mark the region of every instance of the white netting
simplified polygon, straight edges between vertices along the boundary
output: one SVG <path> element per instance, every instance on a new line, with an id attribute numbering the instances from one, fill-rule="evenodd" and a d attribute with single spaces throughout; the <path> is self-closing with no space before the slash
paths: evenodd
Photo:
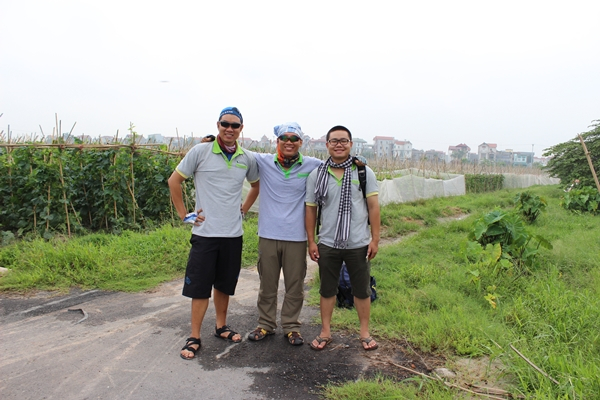
<path id="1" fill-rule="evenodd" d="M 392 203 L 409 202 L 421 199 L 459 195 L 465 194 L 465 180 L 463 175 L 448 176 L 448 179 L 439 179 L 425 178 L 415 175 L 408 175 L 379 182 L 379 201 L 381 205 Z"/>
<path id="2" fill-rule="evenodd" d="M 383 205 L 393 203 L 399 203 L 415 201 L 421 199 L 462 195 L 466 194 L 464 175 L 444 173 L 440 174 L 433 171 L 426 171 L 414 169 L 408 169 L 393 172 L 401 177 L 379 181 L 379 203 Z M 503 188 L 524 188 L 535 185 L 552 185 L 561 183 L 558 178 L 551 178 L 547 176 L 512 174 L 506 173 Z M 259 197 L 250 211 L 258 212 Z M 245 197 L 249 188 L 249 184 L 245 181 L 243 195 Z"/>
<path id="3" fill-rule="evenodd" d="M 504 178 L 503 188 L 524 188 L 535 185 L 552 185 L 561 183 L 559 178 L 552 178 L 548 176 L 532 175 L 525 175 L 505 173 Z"/>

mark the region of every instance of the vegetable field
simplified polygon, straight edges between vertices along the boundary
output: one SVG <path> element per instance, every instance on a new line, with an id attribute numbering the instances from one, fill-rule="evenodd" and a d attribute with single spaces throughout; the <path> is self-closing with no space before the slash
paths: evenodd
<path id="1" fill-rule="evenodd" d="M 0 231 L 16 232 L 20 236 L 33 232 L 48 238 L 58 233 L 70 235 L 85 230 L 99 230 L 116 233 L 126 229 L 144 229 L 162 224 L 177 218 L 171 204 L 167 180 L 183 155 L 158 148 L 132 145 L 0 144 Z M 186 201 L 190 201 L 193 188 L 188 184 Z"/>

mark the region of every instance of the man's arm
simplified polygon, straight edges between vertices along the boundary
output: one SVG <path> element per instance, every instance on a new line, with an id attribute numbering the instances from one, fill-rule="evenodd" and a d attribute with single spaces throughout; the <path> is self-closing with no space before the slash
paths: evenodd
<path id="1" fill-rule="evenodd" d="M 305 213 L 305 227 L 307 235 L 308 245 L 308 250 L 310 258 L 314 261 L 318 261 L 319 255 L 318 247 L 315 241 L 315 231 L 317 211 L 317 207 L 314 205 L 308 205 L 307 203 Z"/>
<path id="2" fill-rule="evenodd" d="M 181 184 L 186 180 L 181 174 L 174 170 L 168 181 L 171 197 L 173 203 L 180 219 L 183 221 L 187 214 L 187 210 L 184 204 Z M 199 226 L 205 219 L 205 215 L 201 215 L 202 209 L 198 209 L 200 210 L 195 210 L 197 214 L 194 224 L 195 226 Z"/>
<path id="3" fill-rule="evenodd" d="M 187 213 L 187 210 L 184 204 L 183 199 L 182 188 L 181 186 L 185 179 L 181 174 L 176 171 L 174 171 L 168 180 L 168 183 L 170 191 L 171 199 L 179 217 L 181 221 L 184 219 Z"/>
<path id="4" fill-rule="evenodd" d="M 250 209 L 256 200 L 259 194 L 260 188 L 260 184 L 259 186 L 260 181 L 256 181 L 256 182 L 249 184 L 252 186 L 251 187 L 242 205 L 242 210 L 241 210 L 244 215 L 248 213 Z"/>
<path id="5" fill-rule="evenodd" d="M 369 218 L 371 229 L 371 241 L 368 246 L 367 257 L 369 260 L 373 259 L 377 255 L 378 249 L 378 245 L 380 238 L 380 209 L 378 199 L 378 195 L 373 195 L 366 198 L 368 209 Z"/>

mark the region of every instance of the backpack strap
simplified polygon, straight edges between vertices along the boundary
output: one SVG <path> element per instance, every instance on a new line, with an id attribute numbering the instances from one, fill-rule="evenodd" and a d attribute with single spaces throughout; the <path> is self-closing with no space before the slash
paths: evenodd
<path id="1" fill-rule="evenodd" d="M 363 194 L 363 197 L 367 206 L 367 212 L 368 210 L 368 204 L 366 201 L 366 186 L 367 182 L 366 171 L 366 164 L 354 155 L 353 160 L 354 163 L 357 167 L 358 172 L 359 184 L 360 188 Z M 370 225 L 370 221 L 368 216 L 367 222 L 369 226 Z"/>
<path id="2" fill-rule="evenodd" d="M 320 234 L 319 233 L 321 222 L 321 213 L 322 205 L 319 204 L 317 207 L 317 212 L 316 231 L 316 235 Z"/>
<path id="3" fill-rule="evenodd" d="M 354 164 L 357 166 L 358 172 L 359 183 L 361 190 L 363 192 L 363 196 L 366 200 L 366 168 L 364 163 L 359 159 L 355 156 L 354 155 L 353 160 Z"/>

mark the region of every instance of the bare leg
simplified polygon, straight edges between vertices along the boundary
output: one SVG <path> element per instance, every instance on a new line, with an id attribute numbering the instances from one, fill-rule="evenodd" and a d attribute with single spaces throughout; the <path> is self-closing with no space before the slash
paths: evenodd
<path id="1" fill-rule="evenodd" d="M 227 324 L 227 313 L 229 301 L 230 296 L 220 291 L 215 288 L 213 291 L 214 303 L 216 315 L 216 327 L 220 328 Z M 232 337 L 232 341 L 241 341 L 241 334 L 237 334 Z"/>
<path id="2" fill-rule="evenodd" d="M 335 296 L 329 298 L 325 298 L 321 296 L 320 301 L 320 311 L 322 323 L 322 329 L 320 335 L 321 338 L 331 338 L 331 321 L 334 308 L 336 300 Z M 314 347 L 323 348 L 328 344 L 324 342 L 319 344 L 316 339 L 312 342 Z"/>
<path id="3" fill-rule="evenodd" d="M 200 338 L 201 326 L 209 303 L 209 299 L 192 299 L 191 308 L 191 332 L 190 337 L 196 338 Z M 186 350 L 182 350 L 181 355 L 185 358 L 191 358 L 195 355 L 190 351 Z M 200 346 L 196 345 L 191 345 L 192 347 L 197 349 Z"/>
<path id="4" fill-rule="evenodd" d="M 370 310 L 371 302 L 370 298 L 360 299 L 354 297 L 354 302 L 357 312 L 360 324 L 360 338 L 369 338 L 369 330 Z M 362 344 L 365 349 L 377 346 L 377 343 L 373 340 L 368 343 L 369 344 L 362 342 Z"/>

